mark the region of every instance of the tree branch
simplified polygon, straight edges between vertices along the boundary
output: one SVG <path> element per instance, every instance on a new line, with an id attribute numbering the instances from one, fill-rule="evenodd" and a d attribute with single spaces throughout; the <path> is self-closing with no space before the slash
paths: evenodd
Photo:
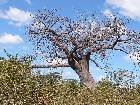
<path id="1" fill-rule="evenodd" d="M 66 64 L 51 64 L 49 65 L 32 65 L 29 67 L 34 68 L 51 68 L 64 67 L 70 67 L 70 65 Z"/>
<path id="2" fill-rule="evenodd" d="M 69 51 L 68 50 L 63 44 L 61 44 L 59 40 L 60 40 L 59 37 L 59 36 L 55 31 L 48 28 L 45 28 L 43 32 L 44 32 L 44 34 L 47 32 L 54 34 L 52 36 L 54 37 L 48 40 L 50 40 L 57 46 L 62 49 L 63 49 L 63 50 L 66 54 L 67 55 Z M 36 34 L 38 35 L 41 34 L 33 30 L 29 30 L 29 34 Z M 43 37 L 43 36 L 42 35 L 42 37 Z"/>
<path id="3" fill-rule="evenodd" d="M 91 59 L 90 59 L 97 67 L 101 68 L 95 60 Z"/>
<path id="4" fill-rule="evenodd" d="M 127 54 L 129 54 L 129 53 L 121 49 L 115 48 L 113 49 L 116 50 L 123 52 Z"/>

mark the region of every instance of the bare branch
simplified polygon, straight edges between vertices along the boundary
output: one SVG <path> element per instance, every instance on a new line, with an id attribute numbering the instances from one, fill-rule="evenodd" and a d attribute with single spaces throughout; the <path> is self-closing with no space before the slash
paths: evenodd
<path id="1" fill-rule="evenodd" d="M 100 67 L 96 61 L 92 59 L 90 59 L 96 66 L 100 68 Z"/>
<path id="2" fill-rule="evenodd" d="M 64 67 L 71 67 L 67 64 L 54 64 L 56 65 L 53 64 L 51 65 L 32 65 L 31 68 L 51 68 Z"/>
<path id="3" fill-rule="evenodd" d="M 129 54 L 129 53 L 122 49 L 116 48 L 114 48 L 114 50 L 124 52 L 125 54 Z"/>

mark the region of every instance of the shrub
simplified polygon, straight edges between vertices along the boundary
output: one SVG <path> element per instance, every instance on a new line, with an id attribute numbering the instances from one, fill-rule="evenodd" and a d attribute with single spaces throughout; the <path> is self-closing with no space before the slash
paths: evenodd
<path id="1" fill-rule="evenodd" d="M 12 58 L 8 60 L 3 59 L 0 62 L 0 105 L 139 105 L 140 103 L 140 85 L 133 86 L 129 87 L 120 87 L 114 82 L 106 79 L 98 83 L 96 88 L 95 91 L 92 91 L 87 88 L 79 83 L 78 81 L 74 80 L 63 80 L 61 76 L 57 73 L 51 73 L 47 75 L 34 75 L 32 74 L 32 70 L 29 65 L 30 63 Z"/>

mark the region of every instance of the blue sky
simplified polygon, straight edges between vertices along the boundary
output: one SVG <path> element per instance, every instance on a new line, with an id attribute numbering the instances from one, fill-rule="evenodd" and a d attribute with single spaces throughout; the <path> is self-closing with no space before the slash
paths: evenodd
<path id="1" fill-rule="evenodd" d="M 34 14 L 37 10 L 46 9 L 58 9 L 62 15 L 67 16 L 72 18 L 76 17 L 76 14 L 81 12 L 90 13 L 101 14 L 99 13 L 106 15 L 110 15 L 113 13 L 118 13 L 122 16 L 125 16 L 129 18 L 132 18 L 132 22 L 128 25 L 129 28 L 134 29 L 139 32 L 140 28 L 140 1 L 138 0 L 0 0 L 0 56 L 5 56 L 4 52 L 3 54 L 3 49 L 5 49 L 10 53 L 14 55 L 18 53 L 21 55 L 23 55 L 31 53 L 33 48 L 29 42 L 28 43 L 28 38 L 25 33 L 26 33 L 25 27 L 30 23 L 31 19 L 30 14 Z M 113 53 L 116 55 L 109 61 L 112 65 L 111 66 L 115 69 L 119 68 L 123 68 L 133 70 L 134 68 L 133 64 L 128 57 L 130 55 L 126 55 L 119 53 Z M 97 80 L 101 79 L 105 75 L 103 70 L 100 70 L 95 67 L 91 62 L 90 67 L 90 69 L 92 74 L 95 78 Z M 59 71 L 63 71 L 63 77 L 66 78 L 78 78 L 76 74 L 70 69 L 64 70 L 66 69 L 59 69 Z M 137 59 L 133 58 L 134 62 L 135 61 Z M 134 69 L 139 69 L 138 67 Z M 136 73 L 140 73 L 140 72 L 136 72 Z"/>

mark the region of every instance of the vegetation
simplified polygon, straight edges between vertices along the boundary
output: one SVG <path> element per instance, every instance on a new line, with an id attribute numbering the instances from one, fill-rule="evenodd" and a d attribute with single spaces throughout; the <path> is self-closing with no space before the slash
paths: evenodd
<path id="1" fill-rule="evenodd" d="M 134 53 L 139 52 L 140 46 L 140 34 L 127 28 L 125 21 L 118 18 L 114 16 L 109 18 L 107 17 L 102 17 L 103 21 L 97 21 L 95 17 L 91 17 L 91 20 L 88 20 L 87 17 L 83 17 L 82 19 L 74 20 L 58 15 L 53 11 L 43 10 L 45 11 L 39 11 L 34 17 L 33 23 L 28 28 L 30 39 L 35 44 L 37 53 L 35 54 L 41 53 L 47 58 L 52 60 L 57 59 L 68 60 L 68 64 L 60 64 L 44 66 L 32 65 L 31 64 L 34 57 L 28 56 L 22 58 L 18 58 L 13 56 L 4 51 L 10 59 L 6 59 L 0 56 L 0 104 L 3 105 L 140 105 L 140 84 L 136 84 L 134 78 L 133 73 L 126 70 L 121 70 L 113 72 L 103 80 L 96 83 L 89 71 L 89 61 L 91 61 L 98 67 L 100 67 L 97 62 L 107 60 L 109 54 L 115 51 L 119 51 L 128 54 L 136 55 Z M 40 67 L 70 67 L 78 74 L 80 81 L 74 80 L 63 80 L 59 73 L 53 73 L 41 75 L 40 73 L 34 74 L 32 71 L 33 68 L 38 68 Z"/>
<path id="2" fill-rule="evenodd" d="M 59 15 L 56 11 L 44 10 L 43 11 L 39 11 L 34 15 L 32 24 L 28 27 L 28 32 L 30 39 L 34 44 L 37 51 L 38 53 L 38 51 L 47 58 L 56 59 L 62 58 L 64 61 L 64 59 L 68 60 L 68 64 L 66 66 L 64 65 L 60 65 L 63 67 L 69 66 L 70 67 L 77 73 L 80 79 L 81 83 L 90 88 L 91 89 L 95 89 L 96 83 L 89 71 L 89 61 L 91 61 L 98 67 L 100 67 L 98 63 L 108 59 L 108 58 L 112 52 L 122 52 L 122 53 L 135 55 L 138 57 L 135 52 L 139 52 L 140 48 L 139 43 L 140 45 L 140 36 L 139 32 L 136 32 L 130 29 L 128 29 L 127 24 L 129 21 L 128 19 L 120 18 L 115 16 L 107 17 L 103 17 L 103 16 L 97 19 L 94 15 L 85 18 L 84 14 L 76 19 L 73 19 Z"/>
<path id="3" fill-rule="evenodd" d="M 83 85 L 81 85 L 78 81 L 74 80 L 63 80 L 60 74 L 56 73 L 52 73 L 45 75 L 40 75 L 38 72 L 38 75 L 34 75 L 31 70 L 29 63 L 28 63 L 24 61 L 24 62 L 15 58 L 12 58 L 7 60 L 3 59 L 0 63 L 0 104 L 3 105 L 140 105 L 140 86 L 139 84 L 131 86 L 132 87 L 126 86 L 128 87 L 120 87 L 114 82 L 110 80 L 112 79 L 107 79 L 100 81 L 97 85 L 96 89 L 93 91 Z"/>

